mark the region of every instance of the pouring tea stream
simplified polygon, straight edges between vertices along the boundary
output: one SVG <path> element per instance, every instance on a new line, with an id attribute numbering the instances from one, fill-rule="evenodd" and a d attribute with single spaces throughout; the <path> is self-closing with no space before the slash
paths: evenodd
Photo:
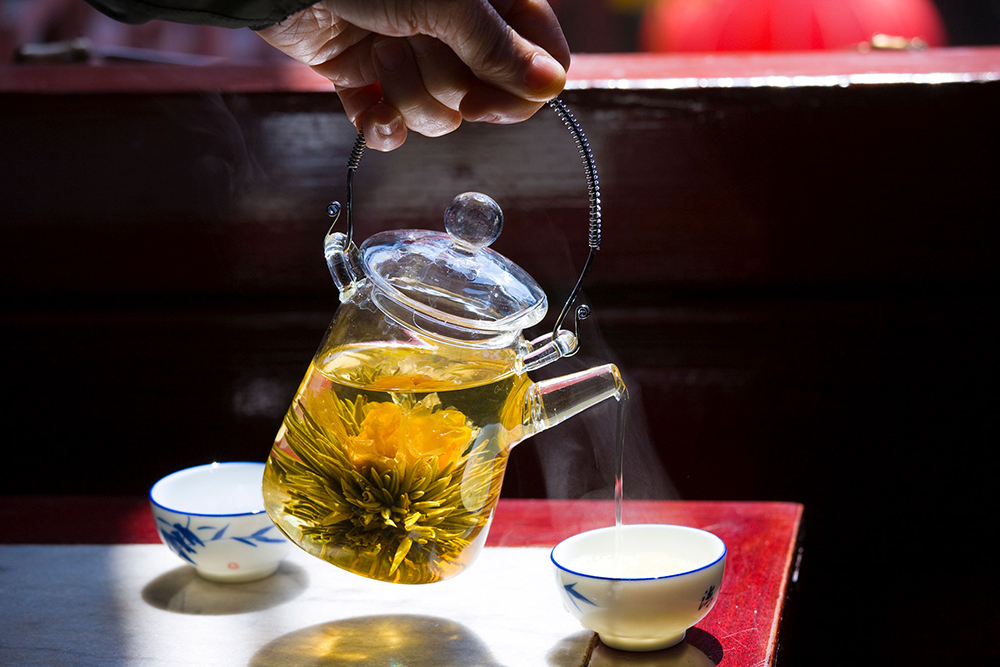
<path id="1" fill-rule="evenodd" d="M 552 105 L 572 130 L 584 157 L 591 200 L 590 253 L 584 271 L 550 333 L 528 341 L 522 331 L 539 323 L 547 312 L 547 297 L 535 281 L 521 267 L 487 247 L 501 234 L 503 218 L 499 205 L 484 194 L 466 193 L 455 198 L 443 217 L 446 233 L 424 230 L 401 230 L 376 233 L 356 247 L 353 240 L 351 180 L 364 145 L 361 138 L 348 165 L 347 233 L 330 229 L 325 241 L 325 255 L 342 302 L 287 412 L 267 462 L 263 487 L 266 511 L 282 532 L 304 550 L 348 571 L 378 580 L 414 584 L 445 580 L 466 568 L 483 548 L 512 446 L 611 397 L 623 402 L 627 395 L 619 370 L 611 364 L 536 383 L 526 373 L 577 352 L 578 334 L 562 328 L 599 244 L 600 203 L 593 158 L 576 121 L 558 99 Z M 331 204 L 330 216 L 337 218 L 341 207 Z M 619 469 L 615 493 L 622 488 Z M 576 318 L 588 315 L 580 306 Z"/>

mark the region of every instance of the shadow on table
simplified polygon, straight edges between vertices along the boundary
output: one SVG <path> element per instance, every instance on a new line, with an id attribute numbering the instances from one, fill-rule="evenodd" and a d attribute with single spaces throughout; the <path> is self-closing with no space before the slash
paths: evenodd
<path id="1" fill-rule="evenodd" d="M 415 615 L 378 615 L 351 618 L 311 626 L 282 636 L 267 644 L 252 657 L 250 667 L 342 666 L 361 667 L 385 667 L 389 665 L 420 665 L 500 667 L 487 646 L 477 635 L 463 625 L 447 619 Z"/>
<path id="2" fill-rule="evenodd" d="M 295 598 L 307 588 L 309 581 L 306 571 L 300 566 L 284 561 L 275 574 L 261 580 L 239 583 L 219 583 L 206 580 L 199 576 L 193 567 L 185 565 L 165 573 L 148 583 L 142 591 L 142 599 L 152 606 L 164 610 L 183 614 L 200 615 L 219 615 L 236 614 L 259 611 L 277 606 Z"/>
<path id="3" fill-rule="evenodd" d="M 631 652 L 615 650 L 604 645 L 588 630 L 566 637 L 556 645 L 547 657 L 551 667 L 575 666 L 580 664 L 580 656 L 590 654 L 585 667 L 715 667 L 721 663 L 723 655 L 721 643 L 711 634 L 697 628 L 692 628 L 688 630 L 686 639 L 676 646 L 658 651 L 644 652 Z"/>

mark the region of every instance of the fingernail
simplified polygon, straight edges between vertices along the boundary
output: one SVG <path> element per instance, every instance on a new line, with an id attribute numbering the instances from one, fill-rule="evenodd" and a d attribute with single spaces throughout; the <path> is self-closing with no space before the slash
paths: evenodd
<path id="1" fill-rule="evenodd" d="M 405 61 L 405 54 L 399 40 L 391 38 L 377 41 L 374 45 L 375 54 L 382 68 L 389 72 L 393 72 L 402 67 Z"/>
<path id="2" fill-rule="evenodd" d="M 423 56 L 429 53 L 435 49 L 438 42 L 436 39 L 425 35 L 415 35 L 408 38 L 411 49 L 416 56 Z"/>
<path id="3" fill-rule="evenodd" d="M 375 131 L 380 135 L 387 137 L 393 136 L 395 134 L 402 128 L 401 119 L 398 117 L 387 123 L 378 123 L 374 125 Z"/>
<path id="4" fill-rule="evenodd" d="M 496 114 L 491 113 L 487 113 L 473 119 L 468 119 L 473 122 L 494 123 L 500 122 L 501 118 Z"/>
<path id="5" fill-rule="evenodd" d="M 545 92 L 558 84 L 565 76 L 565 70 L 555 59 L 537 52 L 533 57 L 524 79 L 527 86 L 535 92 Z"/>

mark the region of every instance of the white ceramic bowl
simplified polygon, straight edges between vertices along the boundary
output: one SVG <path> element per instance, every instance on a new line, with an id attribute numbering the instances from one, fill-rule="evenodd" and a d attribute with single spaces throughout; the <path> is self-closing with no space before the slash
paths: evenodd
<path id="1" fill-rule="evenodd" d="M 683 640 L 687 630 L 707 615 L 716 602 L 725 569 L 726 547 L 720 538 L 709 532 L 684 526 L 647 524 L 621 526 L 622 559 L 617 560 L 616 527 L 603 528 L 578 534 L 559 543 L 550 553 L 564 607 L 587 628 L 597 632 L 603 643 L 613 648 L 631 651 L 652 651 L 675 645 Z"/>
<path id="2" fill-rule="evenodd" d="M 291 544 L 274 525 L 265 511 L 261 488 L 264 469 L 264 463 L 231 462 L 203 465 L 178 471 L 159 480 L 150 490 L 150 498 L 154 519 L 161 539 L 173 552 L 193 566 L 202 577 L 215 581 L 234 582 L 261 579 L 274 573 L 291 548 Z"/>

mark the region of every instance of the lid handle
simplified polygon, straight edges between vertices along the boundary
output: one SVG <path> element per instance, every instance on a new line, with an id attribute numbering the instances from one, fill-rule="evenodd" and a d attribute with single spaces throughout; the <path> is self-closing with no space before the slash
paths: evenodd
<path id="1" fill-rule="evenodd" d="M 473 254 L 494 242 L 501 235 L 503 224 L 503 213 L 497 202 L 485 194 L 473 192 L 468 192 L 456 196 L 446 210 L 444 216 L 445 229 L 457 247 L 466 252 Z"/>

